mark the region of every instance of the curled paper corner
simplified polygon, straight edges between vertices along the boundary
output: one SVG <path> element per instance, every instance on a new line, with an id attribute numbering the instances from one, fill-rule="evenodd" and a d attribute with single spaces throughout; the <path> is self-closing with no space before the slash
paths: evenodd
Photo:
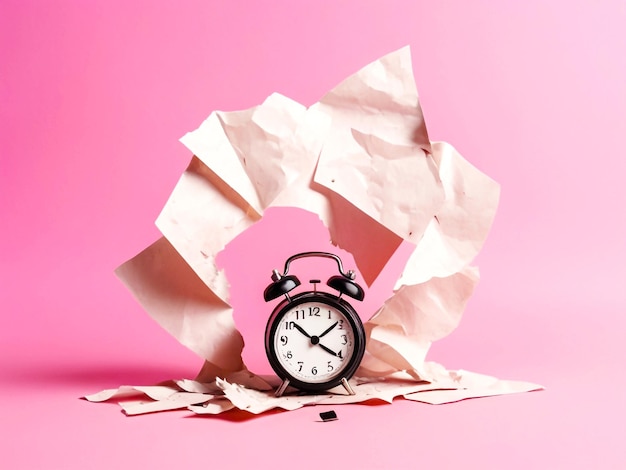
<path id="1" fill-rule="evenodd" d="M 275 406 L 288 410 L 329 399 L 331 404 L 343 400 L 336 397 L 279 401 L 266 390 L 272 385 L 248 371 L 241 357 L 243 338 L 235 326 L 226 275 L 216 264 L 217 256 L 230 242 L 262 219 L 267 209 L 274 207 L 293 207 L 316 214 L 329 231 L 331 243 L 351 253 L 365 282 L 371 286 L 403 241 L 414 246 L 392 295 L 366 324 L 367 351 L 357 375 L 373 379 L 372 385 L 361 384 L 361 399 L 393 399 L 397 390 L 390 385 L 395 374 L 404 373 L 411 377 L 410 387 L 422 387 L 425 380 L 437 387 L 451 378 L 446 370 L 425 361 L 430 345 L 455 329 L 478 280 L 477 268 L 470 266 L 485 241 L 497 209 L 500 186 L 469 163 L 449 143 L 429 141 L 412 70 L 410 49 L 406 46 L 375 61 L 348 77 L 309 108 L 275 92 L 261 104 L 247 110 L 228 112 L 214 111 L 197 129 L 180 138 L 193 156 L 155 223 L 164 236 L 115 272 L 146 310 L 166 331 L 206 361 L 193 383 L 210 383 L 208 390 L 219 394 L 214 399 L 187 407 L 197 413 L 213 414 L 243 405 L 236 401 L 244 398 L 265 403 L 247 408 L 260 412 Z"/>

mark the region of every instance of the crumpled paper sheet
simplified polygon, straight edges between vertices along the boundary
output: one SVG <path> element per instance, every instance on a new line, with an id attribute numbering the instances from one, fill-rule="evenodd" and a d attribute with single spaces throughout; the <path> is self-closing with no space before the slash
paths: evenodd
<path id="1" fill-rule="evenodd" d="M 397 374 L 381 379 L 354 379 L 350 381 L 356 395 L 347 395 L 340 387 L 320 395 L 294 394 L 275 397 L 274 388 L 278 383 L 275 377 L 265 378 L 246 372 L 232 374 L 226 379 L 218 378 L 210 383 L 187 380 L 169 381 L 160 385 L 139 387 L 123 386 L 84 397 L 93 402 L 117 400 L 124 413 L 129 416 L 154 412 L 186 409 L 200 415 L 212 415 L 235 409 L 242 410 L 254 414 L 260 414 L 273 409 L 294 410 L 309 405 L 334 405 L 360 403 L 375 401 L 391 403 L 395 397 L 432 404 L 450 403 L 476 397 L 479 390 L 481 396 L 491 396 L 539 390 L 541 386 L 528 382 L 499 380 L 493 377 L 466 371 L 447 371 L 437 364 L 427 363 L 428 367 L 437 370 L 437 380 L 433 382 L 416 381 L 408 375 Z"/>
<path id="2" fill-rule="evenodd" d="M 457 325 L 478 280 L 478 269 L 470 265 L 484 243 L 496 211 L 500 186 L 465 160 L 449 143 L 429 141 L 413 77 L 410 50 L 406 47 L 385 56 L 352 75 L 308 108 L 276 92 L 255 108 L 234 112 L 215 111 L 194 131 L 180 139 L 194 155 L 155 223 L 164 236 L 115 272 L 151 316 L 174 337 L 206 361 L 197 381 L 216 384 L 229 400 L 232 387 L 245 385 L 219 380 L 246 369 L 241 358 L 243 339 L 234 324 L 226 274 L 216 266 L 216 258 L 229 242 L 261 219 L 267 207 L 283 206 L 300 208 L 315 213 L 329 230 L 332 242 L 352 254 L 365 282 L 370 286 L 402 242 L 415 245 L 392 295 L 366 324 L 367 351 L 357 376 L 379 379 L 402 372 L 416 381 L 438 382 L 443 373 L 433 374 L 424 359 L 432 342 L 449 334 Z M 482 385 L 473 392 L 461 392 L 465 398 L 490 394 Z M 202 402 L 224 404 L 223 395 Z M 211 404 L 210 410 L 223 409 Z M 370 249 L 375 239 L 377 250 Z M 497 389 L 515 391 L 515 387 Z"/>

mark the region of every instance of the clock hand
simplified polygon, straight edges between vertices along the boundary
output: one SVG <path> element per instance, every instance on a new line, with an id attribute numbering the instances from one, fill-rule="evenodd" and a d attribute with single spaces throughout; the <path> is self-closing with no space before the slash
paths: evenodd
<path id="1" fill-rule="evenodd" d="M 337 321 L 322 333 L 319 335 L 319 339 L 320 338 L 324 336 L 330 332 L 332 330 L 338 325 L 338 321 Z"/>
<path id="2" fill-rule="evenodd" d="M 294 322 L 293 321 L 293 326 L 304 335 L 310 339 L 312 345 L 320 344 L 319 343 L 319 337 L 314 335 L 312 336 L 307 333 L 301 326 Z M 333 354 L 335 353 L 331 351 L 327 348 L 322 345 L 319 345 L 331 353 Z"/>
<path id="3" fill-rule="evenodd" d="M 330 354 L 336 357 L 339 357 L 338 354 L 333 351 L 329 348 L 320 343 L 318 343 L 321 348 Z"/>
<path id="4" fill-rule="evenodd" d="M 293 326 L 304 335 L 309 338 L 311 338 L 311 337 L 301 326 L 294 322 L 293 321 Z"/>

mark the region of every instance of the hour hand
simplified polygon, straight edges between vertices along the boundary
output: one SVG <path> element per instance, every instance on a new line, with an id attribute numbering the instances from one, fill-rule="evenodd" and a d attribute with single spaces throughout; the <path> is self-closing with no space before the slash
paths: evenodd
<path id="1" fill-rule="evenodd" d="M 330 354 L 336 357 L 339 357 L 338 354 L 333 351 L 329 348 L 320 343 L 318 343 L 321 348 Z"/>
<path id="2" fill-rule="evenodd" d="M 304 335 L 309 338 L 311 338 L 311 337 L 301 326 L 294 322 L 293 321 L 293 326 Z"/>

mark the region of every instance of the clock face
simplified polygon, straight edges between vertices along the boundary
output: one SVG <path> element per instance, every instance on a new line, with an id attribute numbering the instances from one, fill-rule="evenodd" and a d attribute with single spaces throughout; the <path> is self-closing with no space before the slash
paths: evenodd
<path id="1" fill-rule="evenodd" d="M 280 375 L 287 376 L 299 388 L 319 389 L 330 388 L 338 384 L 343 377 L 350 378 L 361 359 L 364 347 L 364 342 L 360 320 L 348 304 L 330 295 L 307 293 L 300 297 L 280 305 L 268 324 L 269 334 L 266 339 L 266 344 L 273 367 Z"/>

